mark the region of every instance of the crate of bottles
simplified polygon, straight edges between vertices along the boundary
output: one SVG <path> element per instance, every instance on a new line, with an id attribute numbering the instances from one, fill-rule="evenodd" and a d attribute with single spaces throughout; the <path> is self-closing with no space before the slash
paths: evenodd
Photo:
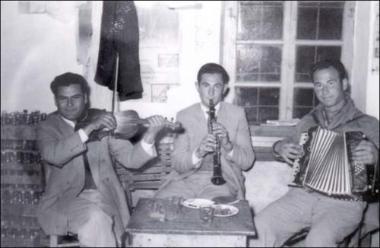
<path id="1" fill-rule="evenodd" d="M 46 114 L 36 111 L 29 113 L 25 110 L 21 112 L 1 112 L 1 217 L 1 247 L 39 247 L 46 243 L 46 236 L 42 231 L 37 221 L 36 215 L 36 211 L 39 200 L 44 188 L 44 176 L 36 141 L 36 128 L 38 123 L 46 119 Z"/>

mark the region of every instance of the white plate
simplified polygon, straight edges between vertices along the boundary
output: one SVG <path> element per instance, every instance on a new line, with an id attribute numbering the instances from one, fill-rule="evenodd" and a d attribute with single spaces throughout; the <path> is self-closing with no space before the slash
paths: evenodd
<path id="1" fill-rule="evenodd" d="M 215 204 L 217 205 L 213 205 L 214 211 L 214 216 L 223 217 L 231 216 L 236 215 L 239 211 L 239 209 L 234 206 L 230 205 L 222 204 Z"/>
<path id="2" fill-rule="evenodd" d="M 182 204 L 187 207 L 191 208 L 195 208 L 196 209 L 202 207 L 213 206 L 214 202 L 214 201 L 206 199 L 198 198 L 191 198 L 193 199 L 188 199 L 183 202 Z"/>

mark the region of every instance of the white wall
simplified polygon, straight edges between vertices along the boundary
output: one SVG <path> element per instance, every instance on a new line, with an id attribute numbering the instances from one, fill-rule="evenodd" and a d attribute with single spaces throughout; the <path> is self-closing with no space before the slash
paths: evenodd
<path id="1" fill-rule="evenodd" d="M 369 55 L 369 64 L 367 70 L 368 75 L 366 98 L 366 113 L 370 115 L 374 116 L 379 119 L 379 83 L 380 85 L 379 78 L 379 58 L 374 58 L 374 49 L 375 49 L 373 41 L 379 38 L 379 26 L 375 27 L 376 21 L 379 14 L 379 1 L 371 1 L 371 8 L 369 17 L 370 21 L 369 25 L 370 35 L 369 39 L 370 43 L 368 51 Z M 377 20 L 377 26 L 379 22 L 378 18 Z M 379 48 L 379 44 L 377 44 L 377 48 Z M 375 35 L 377 31 L 377 38 Z M 379 40 L 376 41 L 379 42 Z"/>
<path id="2" fill-rule="evenodd" d="M 74 12 L 75 6 L 72 4 L 62 3 L 62 7 L 67 18 L 58 19 L 48 14 L 18 14 L 18 1 L 10 2 L 5 2 L 1 1 L 1 8 L 1 108 L 9 111 L 26 109 L 31 110 L 51 111 L 55 109 L 52 94 L 50 93 L 49 84 L 55 76 L 66 71 L 81 72 L 82 67 L 75 63 L 75 45 L 76 36 L 74 29 L 76 22 Z"/>
<path id="3" fill-rule="evenodd" d="M 351 81 L 352 89 L 352 96 L 358 108 L 364 112 L 379 118 L 379 72 L 372 72 L 372 64 L 374 41 L 375 17 L 375 6 L 376 2 L 372 1 L 357 1 L 355 12 L 354 43 L 353 60 Z"/>
<path id="4" fill-rule="evenodd" d="M 56 109 L 54 105 L 53 96 L 49 88 L 50 83 L 57 75 L 69 71 L 84 75 L 84 66 L 78 63 L 77 58 L 78 6 L 84 2 L 74 2 L 66 1 L 46 3 L 47 13 L 41 14 L 31 14 L 19 13 L 18 8 L 18 1 L 1 1 L 1 109 L 8 111 L 19 111 L 25 109 L 30 111 L 39 110 L 43 112 L 50 112 Z M 104 87 L 97 86 L 94 82 L 90 80 L 90 84 L 93 92 L 91 99 L 95 106 L 103 107 L 102 101 L 103 97 L 107 97 L 111 94 L 106 91 Z"/>
<path id="5" fill-rule="evenodd" d="M 199 68 L 204 64 L 208 62 L 220 63 L 220 54 L 219 50 L 221 2 L 217 1 L 213 2 L 209 1 L 204 1 L 200 9 L 177 9 L 179 16 L 180 44 L 179 51 L 179 87 L 174 87 L 169 90 L 167 103 L 148 103 L 143 100 L 125 101 L 120 104 L 120 110 L 133 109 L 138 110 L 140 115 L 144 117 L 154 114 L 160 114 L 170 118 L 175 116 L 177 111 L 195 102 L 200 101 L 195 86 L 196 76 Z"/>

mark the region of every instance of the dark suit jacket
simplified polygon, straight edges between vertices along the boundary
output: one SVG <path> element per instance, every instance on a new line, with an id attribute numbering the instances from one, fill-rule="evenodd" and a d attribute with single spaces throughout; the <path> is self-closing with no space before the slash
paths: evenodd
<path id="1" fill-rule="evenodd" d="M 98 189 L 104 197 L 110 211 L 115 217 L 115 223 L 117 232 L 122 232 L 126 226 L 130 216 L 124 191 L 118 179 L 114 169 L 112 159 L 115 159 L 126 167 L 133 168 L 138 168 L 152 158 L 147 154 L 139 143 L 133 146 L 128 140 L 119 140 L 109 137 L 105 137 L 100 141 L 96 141 L 83 144 L 79 135 L 68 123 L 66 123 L 56 111 L 47 117 L 46 121 L 41 123 L 37 130 L 37 139 L 38 145 L 44 165 L 47 170 L 45 191 L 40 201 L 37 215 L 40 223 L 44 231 L 48 234 L 66 234 L 68 230 L 68 219 L 63 210 L 69 201 L 75 198 L 81 191 L 84 184 L 85 174 L 84 164 L 81 154 L 86 151 L 94 181 Z"/>
<path id="2" fill-rule="evenodd" d="M 223 176 L 234 188 L 238 193 L 238 198 L 243 200 L 245 194 L 243 170 L 247 170 L 253 165 L 254 159 L 254 154 L 252 146 L 250 133 L 244 110 L 243 108 L 227 103 L 221 102 L 220 108 L 217 114 L 217 121 L 221 123 L 228 131 L 230 139 L 233 145 L 233 155 L 231 159 L 222 149 L 222 166 Z M 192 152 L 200 145 L 202 138 L 208 133 L 207 122 L 199 102 L 181 111 L 177 115 L 177 121 L 181 122 L 185 130 L 185 132 L 177 137 L 174 144 L 174 150 L 172 156 L 172 165 L 174 169 L 163 184 L 159 190 L 165 190 L 165 187 L 173 180 L 179 180 L 192 174 L 197 171 L 192 162 Z"/>

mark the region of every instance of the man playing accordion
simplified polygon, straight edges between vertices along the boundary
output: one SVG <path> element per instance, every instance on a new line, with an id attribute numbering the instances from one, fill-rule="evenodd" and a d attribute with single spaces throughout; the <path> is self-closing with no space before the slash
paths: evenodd
<path id="1" fill-rule="evenodd" d="M 357 228 L 360 222 L 367 203 L 359 194 L 354 194 L 342 196 L 322 192 L 306 185 L 305 180 L 296 187 L 289 187 L 289 191 L 282 197 L 268 206 L 256 216 L 255 221 L 258 232 L 258 239 L 253 241 L 252 245 L 271 247 L 283 245 L 289 238 L 303 230 L 309 230 L 304 246 L 334 247 Z M 297 134 L 293 139 L 285 139 L 275 143 L 273 147 L 274 155 L 279 159 L 293 165 L 307 152 L 299 142 L 302 135 L 316 128 L 343 135 L 347 132 L 360 131 L 364 136 L 350 152 L 350 160 L 355 164 L 364 168 L 368 165 L 378 169 L 379 133 L 379 121 L 375 118 L 365 114 L 356 108 L 349 94 L 349 88 L 348 79 L 345 68 L 341 62 L 328 60 L 319 62 L 312 67 L 311 74 L 315 94 L 319 101 L 319 105 L 301 119 L 296 128 Z M 317 174 L 327 174 L 331 169 L 316 169 Z M 325 160 L 321 159 L 318 164 L 323 164 Z M 331 175 L 322 175 L 327 178 Z M 336 172 L 332 174 L 340 174 Z"/>

